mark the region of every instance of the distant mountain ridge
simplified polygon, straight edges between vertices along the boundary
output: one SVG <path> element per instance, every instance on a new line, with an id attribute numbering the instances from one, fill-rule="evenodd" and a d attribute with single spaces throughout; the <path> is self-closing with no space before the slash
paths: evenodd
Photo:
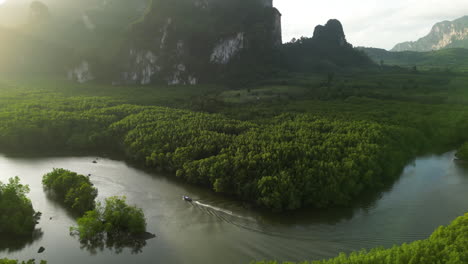
<path id="1" fill-rule="evenodd" d="M 468 15 L 460 18 L 453 21 L 445 21 L 435 24 L 432 29 L 430 33 L 426 36 L 416 41 L 404 42 L 396 45 L 391 51 L 399 52 L 404 51 L 416 51 L 421 52 L 444 49 L 445 48 L 468 48 Z"/>

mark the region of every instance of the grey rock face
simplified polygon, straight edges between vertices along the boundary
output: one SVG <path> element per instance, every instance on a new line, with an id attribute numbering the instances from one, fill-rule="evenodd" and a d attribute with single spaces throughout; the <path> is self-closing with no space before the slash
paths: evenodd
<path id="1" fill-rule="evenodd" d="M 262 4 L 266 7 L 273 7 L 273 0 L 262 0 Z"/>
<path id="2" fill-rule="evenodd" d="M 210 59 L 211 62 L 221 64 L 227 64 L 231 59 L 234 56 L 241 50 L 244 48 L 244 33 L 240 32 L 242 33 L 239 33 L 234 37 L 224 40 L 217 45 L 214 49 Z"/>
<path id="3" fill-rule="evenodd" d="M 273 32 L 274 44 L 275 46 L 279 46 L 282 45 L 282 16 L 280 12 L 276 9 L 275 8 L 274 17 L 274 23 Z"/>
<path id="4" fill-rule="evenodd" d="M 343 47 L 344 46 L 349 45 L 346 39 L 344 31 L 341 22 L 335 19 L 330 19 L 324 26 L 320 25 L 317 26 L 314 31 L 313 40 L 326 45 L 334 45 Z"/>
<path id="5" fill-rule="evenodd" d="M 444 49 L 445 48 L 468 48 L 468 15 L 459 19 L 452 21 L 446 21 L 438 23 L 434 25 L 430 33 L 426 36 L 416 41 L 405 42 L 396 45 L 391 51 L 399 52 L 404 51 L 416 51 L 420 52 Z"/>
<path id="6" fill-rule="evenodd" d="M 133 49 L 129 51 L 129 56 L 128 60 L 130 64 L 129 68 L 128 66 L 129 71 L 122 72 L 122 79 L 125 83 L 130 84 L 138 84 L 145 85 L 151 83 L 152 78 L 162 69 L 158 64 L 158 58 L 152 51 L 148 50 L 142 50 L 138 51 Z"/>
<path id="7" fill-rule="evenodd" d="M 230 2 L 232 0 L 203 0 L 181 1 L 180 5 L 183 15 L 173 8 L 172 0 L 159 0 L 140 22 L 134 25 L 129 32 L 129 39 L 120 76 L 116 83 L 122 83 L 146 85 L 155 82 L 173 85 L 192 85 L 206 79 L 212 69 L 228 69 L 232 61 L 240 58 L 243 51 L 270 45 L 276 47 L 282 45 L 281 13 L 273 7 L 273 0 L 250 0 L 258 1 L 257 5 L 253 5 L 255 10 L 250 10 L 245 14 L 230 14 L 231 7 L 237 11 L 241 5 L 251 6 L 249 1 Z M 253 26 L 246 26 L 245 21 L 250 21 Z M 222 13 L 233 17 L 225 17 Z M 234 18 L 239 18 L 238 22 Z"/>
<path id="8" fill-rule="evenodd" d="M 69 80 L 78 82 L 79 83 L 85 83 L 94 79 L 94 77 L 92 73 L 90 64 L 85 60 L 83 60 L 83 61 L 73 68 L 69 70 L 68 71 L 67 75 Z"/>

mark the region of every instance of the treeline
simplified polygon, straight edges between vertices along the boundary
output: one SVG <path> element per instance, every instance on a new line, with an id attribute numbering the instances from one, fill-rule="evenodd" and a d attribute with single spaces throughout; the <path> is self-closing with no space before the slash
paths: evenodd
<path id="1" fill-rule="evenodd" d="M 468 139 L 467 128 L 468 111 L 460 105 L 440 105 L 399 102 L 353 97 L 337 102 L 309 101 L 278 105 L 265 105 L 259 104 L 226 110 L 229 116 L 237 117 L 228 111 L 237 111 L 239 115 L 249 115 L 253 121 L 242 121 L 219 114 L 209 114 L 162 107 L 129 105 L 109 98 L 77 97 L 68 98 L 54 94 L 31 94 L 23 99 L 13 92 L 0 99 L 0 148 L 4 151 L 16 151 L 33 150 L 47 152 L 71 151 L 108 152 L 123 154 L 130 160 L 155 168 L 167 171 L 188 182 L 205 186 L 217 192 L 228 194 L 242 200 L 275 210 L 291 210 L 303 207 L 324 207 L 349 205 L 355 197 L 368 190 L 376 190 L 396 177 L 405 164 L 416 155 L 427 151 L 446 150 Z"/>
<path id="2" fill-rule="evenodd" d="M 220 115 L 200 113 L 159 107 L 147 107 L 128 105 L 114 106 L 114 101 L 102 99 L 77 98 L 55 100 L 8 105 L 0 115 L 0 145 L 3 149 L 32 148 L 43 150 L 59 149 L 80 150 L 112 150 L 124 153 L 129 159 L 144 163 L 148 166 L 168 171 L 189 182 L 206 186 L 216 191 L 275 210 L 290 210 L 308 206 L 321 207 L 350 204 L 353 198 L 370 189 L 377 189 L 397 175 L 399 171 L 419 147 L 421 134 L 418 130 L 366 121 L 348 121 L 336 118 L 318 117 L 307 114 L 285 114 L 262 124 L 233 120 Z"/>
<path id="3" fill-rule="evenodd" d="M 112 123 L 117 121 L 129 114 L 126 107 L 122 106 L 113 110 L 111 106 L 117 104 L 115 101 L 107 99 L 91 98 L 73 98 L 69 99 L 57 98 L 53 95 L 44 98 L 40 97 L 31 100 L 21 101 L 15 104 L 4 103 L 0 109 L 0 146 L 4 151 L 13 150 L 24 150 L 24 148 L 33 149 L 37 151 L 45 151 L 64 150 L 68 151 L 95 150 L 106 148 L 113 144 L 108 144 L 108 140 L 102 132 Z M 132 111 L 139 108 L 131 108 Z"/>
<path id="4" fill-rule="evenodd" d="M 468 214 L 458 218 L 447 227 L 439 227 L 428 239 L 414 242 L 409 244 L 405 244 L 388 249 L 379 248 L 368 251 L 364 250 L 346 255 L 344 253 L 335 258 L 328 260 L 305 262 L 299 262 L 302 264 L 392 264 L 426 264 L 430 263 L 451 264 L 463 264 L 468 263 Z M 263 261 L 252 264 L 276 264 L 281 263 L 276 261 Z M 295 264 L 291 262 L 284 262 L 284 264 Z"/>
<path id="5" fill-rule="evenodd" d="M 234 121 L 217 116 L 190 113 L 174 115 L 155 110 L 132 115 L 112 125 L 111 130 L 117 132 L 117 138 L 122 137 L 128 155 L 137 160 L 146 160 L 146 165 L 166 169 L 189 182 L 209 186 L 218 192 L 230 194 L 247 201 L 253 201 L 260 205 L 276 210 L 297 209 L 305 206 L 324 207 L 335 205 L 348 205 L 353 198 L 369 188 L 377 188 L 393 177 L 408 159 L 410 145 L 398 138 L 416 139 L 419 135 L 413 131 L 369 122 L 351 122 L 337 121 L 306 115 L 286 115 L 278 117 L 271 125 L 255 125 L 250 123 Z"/>
<path id="6" fill-rule="evenodd" d="M 22 237 L 31 236 L 34 230 L 36 225 L 42 215 L 34 210 L 30 199 L 26 195 L 29 191 L 29 186 L 21 184 L 19 177 L 11 178 L 7 184 L 0 182 L 0 236 L 9 236 Z"/>

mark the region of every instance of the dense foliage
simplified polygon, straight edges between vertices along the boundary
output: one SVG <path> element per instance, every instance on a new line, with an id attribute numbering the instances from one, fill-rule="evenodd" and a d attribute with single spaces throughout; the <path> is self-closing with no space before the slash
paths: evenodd
<path id="1" fill-rule="evenodd" d="M 149 166 L 165 169 L 190 182 L 210 186 L 216 191 L 231 194 L 248 201 L 254 201 L 261 205 L 278 210 L 287 209 L 295 209 L 305 206 L 325 207 L 332 205 L 345 205 L 365 189 L 379 186 L 392 177 L 410 156 L 412 144 L 396 139 L 405 138 L 410 142 L 419 136 L 417 131 L 407 130 L 392 126 L 363 121 L 350 122 L 327 118 L 321 118 L 311 115 L 283 115 L 264 125 L 238 121 L 219 116 L 157 107 L 125 106 L 94 109 L 84 114 L 66 113 L 74 118 L 92 115 L 110 120 L 117 120 L 119 116 L 123 118 L 106 128 L 104 122 L 98 125 L 103 126 L 101 133 L 115 142 L 121 142 L 121 146 L 128 157 L 136 161 L 143 161 Z M 52 144 L 77 144 L 77 147 L 88 145 L 88 141 L 102 136 L 90 137 L 86 136 L 99 131 L 82 131 L 83 126 L 76 131 L 69 128 L 57 131 L 70 131 L 62 134 L 63 142 L 54 137 Z M 14 140 L 28 143 L 27 138 Z M 51 114 L 40 118 L 50 119 Z M 17 138 L 22 133 L 13 133 Z M 74 138 L 78 139 L 74 142 L 69 141 Z M 41 124 L 48 124 L 46 120 Z"/>
<path id="2" fill-rule="evenodd" d="M 31 235 L 40 217 L 40 213 L 34 211 L 31 201 L 25 196 L 29 191 L 29 187 L 26 185 L 21 185 L 19 177 L 9 179 L 8 185 L 0 182 L 0 235 L 26 236 Z"/>
<path id="3" fill-rule="evenodd" d="M 276 210 L 295 209 L 306 206 L 326 207 L 332 205 L 347 205 L 352 198 L 367 188 L 379 186 L 399 169 L 407 159 L 402 153 L 407 146 L 395 139 L 417 137 L 395 127 L 387 127 L 368 122 L 346 122 L 314 117 L 309 115 L 286 115 L 278 117 L 271 124 L 260 126 L 249 123 L 229 120 L 221 117 L 183 112 L 170 112 L 156 109 L 130 116 L 112 125 L 111 130 L 123 135 L 127 154 L 137 160 L 145 159 L 147 165 L 166 169 L 189 182 L 207 185 L 219 192 L 231 194 L 246 200 L 255 201 L 259 204 Z"/>
<path id="4" fill-rule="evenodd" d="M 303 207 L 325 207 L 350 204 L 355 197 L 371 190 L 377 191 L 395 178 L 406 163 L 416 155 L 436 151 L 445 151 L 467 140 L 468 123 L 467 94 L 463 88 L 467 78 L 456 75 L 440 75 L 405 72 L 399 73 L 392 72 L 379 74 L 363 73 L 348 75 L 337 75 L 332 78 L 322 75 L 285 80 L 287 85 L 255 87 L 244 91 L 226 91 L 221 88 L 194 87 L 152 87 L 144 88 L 89 85 L 75 86 L 67 83 L 53 84 L 47 81 L 37 94 L 30 84 L 18 85 L 5 83 L 0 105 L 0 145 L 3 150 L 16 150 L 33 149 L 41 151 L 107 151 L 125 155 L 128 159 L 156 168 L 168 171 L 186 181 L 206 186 L 218 192 L 225 193 L 246 201 L 275 210 L 297 209 Z M 172 107 L 219 112 L 212 114 L 176 109 Z M 171 108 L 147 105 L 167 105 Z"/>
<path id="5" fill-rule="evenodd" d="M 459 148 L 459 149 L 456 154 L 457 158 L 465 161 L 468 161 L 468 142 L 464 144 Z"/>
<path id="6" fill-rule="evenodd" d="M 43 184 L 45 188 L 51 190 L 64 202 L 66 206 L 75 212 L 82 214 L 87 211 L 92 210 L 95 206 L 95 199 L 98 193 L 97 189 L 93 185 L 88 177 L 63 169 L 55 169 L 43 177 Z"/>
<path id="7" fill-rule="evenodd" d="M 142 209 L 132 206 L 127 205 L 125 198 L 115 197 L 110 197 L 105 200 L 105 204 L 98 203 L 94 210 L 86 212 L 84 216 L 78 219 L 77 223 L 77 227 L 72 227 L 71 231 L 78 234 L 82 241 L 88 241 L 91 243 L 97 240 L 121 238 L 124 237 L 141 235 L 146 232 L 146 221 Z"/>
<path id="8" fill-rule="evenodd" d="M 35 260 L 21 261 L 21 262 L 17 260 L 5 259 L 0 259 L 0 264 L 35 264 L 36 262 Z M 47 261 L 42 260 L 41 262 L 40 260 L 40 264 L 47 264 Z"/>
<path id="9" fill-rule="evenodd" d="M 414 242 L 410 244 L 404 244 L 400 246 L 395 246 L 390 249 L 374 249 L 369 251 L 363 250 L 359 252 L 355 252 L 348 255 L 343 254 L 333 259 L 320 261 L 304 262 L 300 262 L 303 264 L 379 264 L 426 264 L 430 263 L 451 264 L 463 264 L 468 263 L 468 213 L 466 215 L 458 218 L 447 227 L 439 227 L 428 239 Z M 279 262 L 273 261 L 268 262 L 257 262 L 257 264 L 278 264 Z M 291 261 L 286 263 L 293 264 Z"/>

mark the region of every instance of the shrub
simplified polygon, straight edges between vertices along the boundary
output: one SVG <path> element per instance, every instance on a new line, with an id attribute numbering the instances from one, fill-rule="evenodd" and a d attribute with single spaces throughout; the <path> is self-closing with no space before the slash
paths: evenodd
<path id="1" fill-rule="evenodd" d="M 43 177 L 43 184 L 45 188 L 53 191 L 65 204 L 68 207 L 75 212 L 81 214 L 85 213 L 87 211 L 94 209 L 95 205 L 95 199 L 98 193 L 97 189 L 93 187 L 93 185 L 88 177 L 63 169 L 55 169 Z"/>
<path id="2" fill-rule="evenodd" d="M 91 241 L 107 239 L 114 239 L 120 237 L 138 236 L 146 232 L 146 221 L 142 209 L 132 206 L 127 205 L 125 197 L 110 197 L 105 200 L 105 206 L 98 202 L 95 209 L 87 212 L 84 216 L 78 219 L 77 226 L 71 228 L 71 232 L 79 235 L 80 239 L 83 241 Z"/>
<path id="3" fill-rule="evenodd" d="M 457 158 L 463 160 L 468 161 L 468 142 L 467 142 L 461 146 L 457 152 L 456 155 Z"/>
<path id="4" fill-rule="evenodd" d="M 40 213 L 34 211 L 31 201 L 26 196 L 29 191 L 29 187 L 26 185 L 21 185 L 19 177 L 11 178 L 8 184 L 4 184 L 0 181 L 0 234 L 20 236 L 30 235 L 34 230 L 36 224 L 40 217 Z"/>

